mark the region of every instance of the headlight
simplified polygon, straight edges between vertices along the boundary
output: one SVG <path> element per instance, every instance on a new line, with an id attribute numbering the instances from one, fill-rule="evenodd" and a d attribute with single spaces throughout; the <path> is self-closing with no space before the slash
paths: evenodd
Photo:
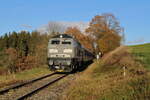
<path id="1" fill-rule="evenodd" d="M 49 61 L 49 65 L 53 65 L 53 61 Z"/>
<path id="2" fill-rule="evenodd" d="M 49 53 L 57 53 L 59 51 L 56 49 L 49 49 Z"/>
<path id="3" fill-rule="evenodd" d="M 68 66 L 69 65 L 71 64 L 71 61 L 66 61 Z"/>
<path id="4" fill-rule="evenodd" d="M 64 49 L 64 51 L 62 52 L 67 53 L 72 53 L 72 49 Z"/>

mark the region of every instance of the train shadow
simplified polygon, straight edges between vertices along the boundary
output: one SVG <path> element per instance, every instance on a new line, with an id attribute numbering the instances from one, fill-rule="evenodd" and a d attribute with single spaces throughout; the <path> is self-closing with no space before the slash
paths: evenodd
<path id="1" fill-rule="evenodd" d="M 81 72 L 87 69 L 89 65 L 93 63 L 93 61 L 87 61 L 89 62 L 84 62 L 80 67 L 79 65 L 77 69 L 70 72 L 55 72 L 58 74 L 74 74 L 78 72 Z"/>
<path id="2" fill-rule="evenodd" d="M 58 74 L 73 74 L 75 72 L 55 72 Z"/>
<path id="3" fill-rule="evenodd" d="M 93 63 L 93 61 L 87 61 L 89 62 L 85 62 L 80 66 L 79 67 L 77 71 L 80 72 L 81 72 L 87 69 L 89 65 Z"/>

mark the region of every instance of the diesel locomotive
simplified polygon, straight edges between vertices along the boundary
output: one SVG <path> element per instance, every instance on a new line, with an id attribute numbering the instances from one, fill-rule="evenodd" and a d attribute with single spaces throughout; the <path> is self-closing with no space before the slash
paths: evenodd
<path id="1" fill-rule="evenodd" d="M 93 60 L 95 56 L 88 50 L 83 47 L 76 39 L 71 36 L 67 34 L 61 34 L 57 35 L 49 39 L 48 46 L 48 58 L 47 58 L 49 69 L 53 71 L 70 72 L 74 70 L 76 70 L 80 68 L 85 63 L 89 61 L 91 61 Z"/>

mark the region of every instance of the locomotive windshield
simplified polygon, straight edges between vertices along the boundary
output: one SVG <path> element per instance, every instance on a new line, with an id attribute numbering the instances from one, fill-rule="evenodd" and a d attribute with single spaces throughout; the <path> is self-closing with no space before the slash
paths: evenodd
<path id="1" fill-rule="evenodd" d="M 62 44 L 71 44 L 71 42 L 69 41 L 62 41 Z"/>
<path id="2" fill-rule="evenodd" d="M 60 44 L 60 41 L 58 40 L 53 40 L 52 39 L 51 44 Z"/>

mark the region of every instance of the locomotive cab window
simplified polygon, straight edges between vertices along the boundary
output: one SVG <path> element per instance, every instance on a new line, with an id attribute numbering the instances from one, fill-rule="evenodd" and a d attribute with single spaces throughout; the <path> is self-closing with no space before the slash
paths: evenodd
<path id="1" fill-rule="evenodd" d="M 52 39 L 51 44 L 60 44 L 60 41 L 58 40 L 53 40 Z"/>
<path id="2" fill-rule="evenodd" d="M 62 41 L 62 44 L 71 44 L 71 42 L 69 41 Z"/>

